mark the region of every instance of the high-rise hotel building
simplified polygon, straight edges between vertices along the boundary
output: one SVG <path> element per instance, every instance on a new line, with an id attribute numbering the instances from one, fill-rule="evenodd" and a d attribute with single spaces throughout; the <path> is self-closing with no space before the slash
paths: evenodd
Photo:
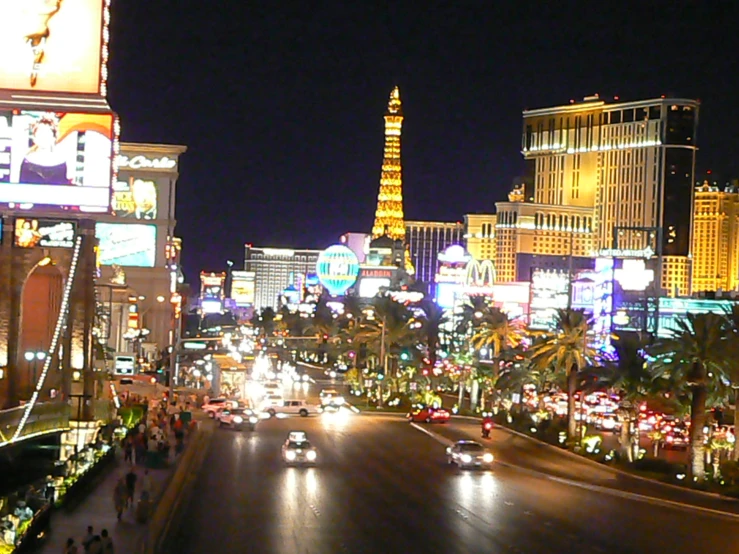
<path id="1" fill-rule="evenodd" d="M 415 279 L 427 283 L 433 283 L 438 267 L 438 254 L 453 244 L 463 244 L 463 223 L 457 222 L 405 221 L 406 241 L 410 251 L 411 260 L 415 269 Z"/>
<path id="2" fill-rule="evenodd" d="M 662 261 L 662 286 L 669 294 L 688 294 L 690 289 L 690 251 L 697 122 L 699 103 L 695 100 L 664 98 L 631 102 L 608 103 L 596 96 L 566 105 L 523 111 L 522 151 L 532 183 L 514 191 L 514 202 L 497 203 L 497 267 L 499 279 L 511 280 L 525 278 L 525 270 L 534 255 L 536 265 L 549 256 L 561 256 L 590 257 L 607 248 L 632 249 L 653 248 Z M 520 235 L 528 231 L 532 236 L 531 244 L 522 243 Z"/>
<path id="3" fill-rule="evenodd" d="M 692 292 L 719 291 L 734 291 L 739 287 L 739 191 L 736 186 L 719 187 L 706 181 L 695 189 L 695 202 L 692 244 Z"/>

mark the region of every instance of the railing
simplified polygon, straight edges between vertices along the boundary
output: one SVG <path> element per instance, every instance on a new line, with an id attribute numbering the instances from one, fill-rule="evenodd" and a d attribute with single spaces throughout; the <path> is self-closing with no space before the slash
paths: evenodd
<path id="1" fill-rule="evenodd" d="M 63 431 L 69 429 L 70 413 L 70 406 L 63 402 L 48 402 L 44 403 L 36 403 L 29 415 L 20 433 L 14 438 L 27 406 L 21 406 L 14 408 L 0 411 L 0 447 L 7 446 L 13 443 L 38 436 Z"/>

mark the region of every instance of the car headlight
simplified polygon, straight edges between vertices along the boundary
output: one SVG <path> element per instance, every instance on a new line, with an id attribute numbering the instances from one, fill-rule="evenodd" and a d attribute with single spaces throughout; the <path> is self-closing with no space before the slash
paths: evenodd
<path id="1" fill-rule="evenodd" d="M 335 397 L 332 402 L 338 405 L 343 405 L 345 401 L 343 397 Z"/>
<path id="2" fill-rule="evenodd" d="M 249 422 L 252 424 L 254 424 L 258 423 L 259 419 L 259 418 L 253 415 L 249 418 Z"/>
<path id="3" fill-rule="evenodd" d="M 233 423 L 239 424 L 243 423 L 243 418 L 240 416 L 235 416 L 233 420 L 235 422 Z"/>
<path id="4" fill-rule="evenodd" d="M 315 451 L 311 450 L 309 450 L 308 452 L 307 450 L 306 456 L 307 460 L 312 461 L 313 461 L 316 459 L 317 455 Z"/>
<path id="5" fill-rule="evenodd" d="M 485 453 L 483 456 L 483 461 L 486 463 L 492 463 L 494 459 L 494 456 L 490 453 Z"/>
<path id="6" fill-rule="evenodd" d="M 285 456 L 287 460 L 291 461 L 296 459 L 296 454 L 294 451 L 290 450 L 287 450 Z"/>
<path id="7" fill-rule="evenodd" d="M 303 380 L 301 381 L 307 382 L 309 380 L 309 376 L 307 374 L 303 374 L 305 375 L 302 375 L 301 379 Z"/>
<path id="8" fill-rule="evenodd" d="M 472 457 L 470 455 L 466 454 L 465 454 L 461 456 L 461 461 L 464 463 L 469 463 L 472 461 Z"/>

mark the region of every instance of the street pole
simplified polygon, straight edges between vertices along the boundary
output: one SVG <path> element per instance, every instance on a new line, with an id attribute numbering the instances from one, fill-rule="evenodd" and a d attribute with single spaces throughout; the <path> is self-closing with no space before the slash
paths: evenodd
<path id="1" fill-rule="evenodd" d="M 384 315 L 382 319 L 381 336 L 381 352 L 380 350 L 381 363 L 383 367 L 383 379 L 379 380 L 378 388 L 379 396 L 379 407 L 382 408 L 383 406 L 383 399 L 382 384 L 384 379 L 387 374 L 387 358 L 385 350 L 385 318 Z"/>

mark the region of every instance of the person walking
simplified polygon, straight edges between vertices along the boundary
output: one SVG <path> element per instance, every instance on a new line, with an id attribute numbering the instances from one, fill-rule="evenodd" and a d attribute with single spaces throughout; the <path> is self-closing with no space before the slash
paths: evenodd
<path id="1" fill-rule="evenodd" d="M 129 436 L 125 439 L 124 452 L 124 462 L 129 462 L 127 463 L 133 464 L 133 447 L 132 440 Z"/>
<path id="2" fill-rule="evenodd" d="M 100 535 L 95 535 L 92 540 L 87 551 L 90 554 L 103 554 L 102 545 L 102 541 Z"/>
<path id="3" fill-rule="evenodd" d="M 68 538 L 65 547 L 63 551 L 63 554 L 78 554 L 78 549 L 73 538 Z"/>
<path id="4" fill-rule="evenodd" d="M 120 478 L 116 484 L 113 495 L 114 504 L 117 515 L 117 518 L 120 522 L 122 515 L 123 511 L 127 503 L 127 490 L 126 485 L 123 478 Z"/>
<path id="5" fill-rule="evenodd" d="M 125 481 L 127 492 L 127 506 L 130 501 L 132 507 L 134 503 L 135 486 L 137 479 L 137 475 L 134 469 L 135 468 L 131 468 L 125 477 Z"/>
<path id="6" fill-rule="evenodd" d="M 88 525 L 87 529 L 87 533 L 81 542 L 86 554 L 90 551 L 90 546 L 94 538 L 93 527 Z"/>
<path id="7" fill-rule="evenodd" d="M 114 548 L 112 539 L 109 535 L 107 529 L 103 529 L 101 533 L 102 553 L 105 554 L 114 554 Z"/>

